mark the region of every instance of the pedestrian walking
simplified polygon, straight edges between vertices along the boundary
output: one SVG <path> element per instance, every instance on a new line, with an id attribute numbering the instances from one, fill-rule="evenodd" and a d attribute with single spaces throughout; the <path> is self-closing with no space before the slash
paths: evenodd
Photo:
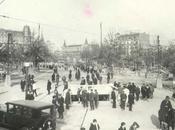
<path id="1" fill-rule="evenodd" d="M 112 108 L 116 108 L 116 95 L 114 87 L 112 93 L 111 91 L 111 95 L 112 103 L 113 103 Z"/>
<path id="2" fill-rule="evenodd" d="M 94 97 L 95 104 L 95 108 L 98 108 L 99 102 L 99 96 L 97 90 L 95 90 Z"/>
<path id="3" fill-rule="evenodd" d="M 79 102 L 80 104 L 82 93 L 82 87 L 80 88 L 78 88 L 77 93 L 78 104 Z"/>
<path id="4" fill-rule="evenodd" d="M 57 111 L 57 107 L 55 105 L 53 100 L 54 100 L 56 99 L 52 99 L 52 104 L 54 105 L 53 108 L 52 110 L 51 108 L 51 115 L 53 122 L 52 121 L 53 125 L 52 123 L 53 129 L 56 129 L 56 125 Z"/>
<path id="5" fill-rule="evenodd" d="M 58 109 L 59 117 L 57 118 L 63 119 L 64 118 L 63 114 L 64 110 L 64 98 L 60 95 L 62 94 L 58 94 Z"/>
<path id="6" fill-rule="evenodd" d="M 110 73 L 108 71 L 107 76 L 107 83 L 111 82 L 110 81 Z"/>
<path id="7" fill-rule="evenodd" d="M 69 81 L 72 81 L 72 70 L 69 71 L 69 77 L 68 75 Z"/>
<path id="8" fill-rule="evenodd" d="M 90 126 L 89 130 L 100 130 L 100 128 L 99 124 L 98 124 L 96 119 L 93 119 L 93 121 L 90 125 Z"/>
<path id="9" fill-rule="evenodd" d="M 83 90 L 82 93 L 82 103 L 84 108 L 88 107 L 89 93 L 88 94 L 87 90 Z"/>
<path id="10" fill-rule="evenodd" d="M 63 91 L 67 89 L 68 89 L 68 83 L 65 79 L 65 81 L 63 81 L 64 88 Z"/>
<path id="11" fill-rule="evenodd" d="M 56 74 L 56 84 L 58 85 L 59 84 L 60 76 L 59 74 Z"/>
<path id="12" fill-rule="evenodd" d="M 22 79 L 20 83 L 21 89 L 23 93 L 24 91 L 26 82 L 24 82 L 26 81 Z"/>
<path id="13" fill-rule="evenodd" d="M 50 93 L 51 88 L 51 84 L 50 80 L 48 80 L 47 85 L 48 96 Z"/>
<path id="14" fill-rule="evenodd" d="M 129 96 L 128 94 L 128 99 L 129 111 L 132 111 L 132 106 L 134 103 L 134 97 L 133 93 L 130 92 Z"/>
<path id="15" fill-rule="evenodd" d="M 66 94 L 65 99 L 66 109 L 69 109 L 71 102 L 71 97 L 70 90 L 69 88 Z"/>
<path id="16" fill-rule="evenodd" d="M 93 89 L 91 89 L 91 93 L 89 95 L 90 108 L 92 110 L 94 110 L 94 96 Z"/>
<path id="17" fill-rule="evenodd" d="M 136 101 L 140 100 L 139 99 L 140 93 L 140 89 L 137 85 L 135 92 L 136 96 Z"/>
<path id="18" fill-rule="evenodd" d="M 138 123 L 136 122 L 134 122 L 130 127 L 130 129 L 128 130 L 136 130 L 140 127 Z"/>
<path id="19" fill-rule="evenodd" d="M 55 82 L 55 73 L 53 73 L 52 76 L 52 82 Z"/>
<path id="20" fill-rule="evenodd" d="M 90 77 L 89 73 L 87 73 L 86 78 L 87 83 L 89 83 L 90 79 Z"/>
<path id="21" fill-rule="evenodd" d="M 127 96 L 122 90 L 122 92 L 120 96 L 120 106 L 122 110 L 125 110 L 125 107 Z"/>
<path id="22" fill-rule="evenodd" d="M 117 130 L 126 130 L 126 126 L 125 128 L 126 123 L 124 122 L 122 122 L 120 128 Z"/>

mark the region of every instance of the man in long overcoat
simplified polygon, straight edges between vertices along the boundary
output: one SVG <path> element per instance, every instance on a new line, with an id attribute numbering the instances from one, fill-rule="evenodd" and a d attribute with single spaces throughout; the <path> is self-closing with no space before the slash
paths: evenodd
<path id="1" fill-rule="evenodd" d="M 49 79 L 47 83 L 47 89 L 49 95 L 50 93 L 51 87 L 51 83 Z"/>
<path id="2" fill-rule="evenodd" d="M 94 110 L 94 94 L 92 88 L 91 91 L 89 95 L 89 99 L 90 105 L 91 110 Z"/>
<path id="3" fill-rule="evenodd" d="M 134 97 L 133 93 L 131 93 L 128 95 L 128 99 L 129 111 L 132 111 L 132 106 L 134 103 Z"/>
<path id="4" fill-rule="evenodd" d="M 114 87 L 112 93 L 111 91 L 111 95 L 112 103 L 113 103 L 112 108 L 116 108 L 116 95 Z"/>
<path id="5" fill-rule="evenodd" d="M 64 99 L 59 93 L 58 98 L 58 108 L 59 118 L 63 119 L 64 115 L 63 117 L 64 107 Z"/>
<path id="6" fill-rule="evenodd" d="M 65 100 L 66 108 L 67 109 L 69 109 L 71 102 L 71 98 L 70 89 L 69 89 L 66 94 Z"/>

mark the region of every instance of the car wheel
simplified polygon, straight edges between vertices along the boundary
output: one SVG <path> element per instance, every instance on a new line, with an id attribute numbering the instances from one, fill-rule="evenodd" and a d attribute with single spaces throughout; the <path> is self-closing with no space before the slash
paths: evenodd
<path id="1" fill-rule="evenodd" d="M 53 122 L 51 119 L 46 119 L 48 120 L 44 121 L 43 126 L 43 130 L 55 130 Z"/>

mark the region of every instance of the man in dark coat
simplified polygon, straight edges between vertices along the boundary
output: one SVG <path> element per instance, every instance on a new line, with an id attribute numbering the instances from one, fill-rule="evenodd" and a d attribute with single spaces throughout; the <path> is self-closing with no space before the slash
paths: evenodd
<path id="1" fill-rule="evenodd" d="M 89 130 L 100 130 L 100 128 L 99 124 L 98 124 L 96 119 L 93 119 L 93 121 L 90 126 Z"/>
<path id="2" fill-rule="evenodd" d="M 111 98 L 113 103 L 112 108 L 116 108 L 116 95 L 114 87 L 113 90 L 111 93 Z"/>
<path id="3" fill-rule="evenodd" d="M 59 84 L 60 76 L 59 74 L 56 74 L 56 84 L 58 85 Z"/>
<path id="4" fill-rule="evenodd" d="M 97 85 L 97 78 L 95 77 L 94 76 L 93 81 L 94 85 Z"/>
<path id="5" fill-rule="evenodd" d="M 71 98 L 70 89 L 69 89 L 66 94 L 65 99 L 66 109 L 69 109 L 71 102 Z"/>
<path id="6" fill-rule="evenodd" d="M 111 82 L 110 81 L 110 73 L 108 71 L 107 76 L 107 83 Z"/>
<path id="7" fill-rule="evenodd" d="M 69 71 L 69 76 L 68 77 L 70 82 L 72 79 L 72 70 Z"/>
<path id="8" fill-rule="evenodd" d="M 146 95 L 146 87 L 144 83 L 141 88 L 142 99 L 145 99 Z"/>
<path id="9" fill-rule="evenodd" d="M 129 93 L 128 98 L 129 111 L 132 111 L 132 106 L 134 103 L 134 97 L 133 93 Z"/>
<path id="10" fill-rule="evenodd" d="M 95 108 L 98 108 L 99 102 L 99 96 L 97 90 L 95 90 L 94 98 L 95 104 Z"/>
<path id="11" fill-rule="evenodd" d="M 91 110 L 94 110 L 94 94 L 92 89 L 91 88 L 91 93 L 89 94 L 89 98 L 90 106 Z"/>
<path id="12" fill-rule="evenodd" d="M 86 78 L 87 83 L 89 83 L 90 77 L 89 73 L 87 73 Z"/>
<path id="13" fill-rule="evenodd" d="M 59 93 L 58 98 L 58 108 L 59 118 L 63 119 L 64 115 L 63 117 L 64 107 L 64 99 Z"/>
<path id="14" fill-rule="evenodd" d="M 52 76 L 52 82 L 55 82 L 55 73 L 53 73 Z"/>
<path id="15" fill-rule="evenodd" d="M 160 106 L 160 110 L 162 114 L 163 116 L 164 114 L 163 118 L 167 118 L 165 117 L 167 116 L 169 111 L 172 109 L 172 105 L 170 101 L 170 97 L 169 96 L 165 96 L 167 97 L 162 101 Z"/>
<path id="16" fill-rule="evenodd" d="M 138 87 L 137 86 L 135 91 L 136 97 L 136 101 L 140 100 L 139 99 L 140 93 L 140 88 Z"/>
<path id="17" fill-rule="evenodd" d="M 122 90 L 122 93 L 120 95 L 120 105 L 122 110 L 125 110 L 125 107 L 127 96 Z"/>
<path id="18" fill-rule="evenodd" d="M 82 99 L 82 87 L 80 88 L 78 88 L 77 93 L 78 102 L 79 104 Z"/>
<path id="19" fill-rule="evenodd" d="M 24 92 L 26 82 L 25 84 L 25 80 L 21 80 L 21 82 L 20 83 L 22 92 Z"/>
<path id="20" fill-rule="evenodd" d="M 83 107 L 88 107 L 88 103 L 89 95 L 87 91 L 88 90 L 83 90 L 82 93 L 82 101 Z"/>
<path id="21" fill-rule="evenodd" d="M 50 93 L 51 87 L 51 83 L 49 79 L 47 83 L 47 89 L 49 95 Z"/>
<path id="22" fill-rule="evenodd" d="M 64 88 L 63 91 L 67 89 L 68 89 L 68 83 L 65 79 L 65 81 L 63 81 Z"/>

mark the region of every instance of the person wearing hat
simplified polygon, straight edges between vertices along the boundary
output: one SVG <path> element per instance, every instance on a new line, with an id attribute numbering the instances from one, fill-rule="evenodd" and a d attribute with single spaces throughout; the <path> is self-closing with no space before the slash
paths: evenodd
<path id="1" fill-rule="evenodd" d="M 162 101 L 160 106 L 160 110 L 162 114 L 163 115 L 167 115 L 168 113 L 172 108 L 171 102 L 170 101 L 170 97 L 168 96 L 167 95 L 163 101 Z"/>
<path id="2" fill-rule="evenodd" d="M 122 110 L 125 110 L 125 106 L 127 98 L 127 96 L 124 92 L 123 90 L 122 93 L 120 95 L 120 106 Z"/>
<path id="3" fill-rule="evenodd" d="M 111 93 L 111 94 L 112 104 L 113 102 L 112 108 L 116 108 L 116 96 L 115 89 L 114 87 Z"/>
<path id="4" fill-rule="evenodd" d="M 58 108 L 59 118 L 63 119 L 64 105 L 64 99 L 61 94 L 58 94 L 58 101 L 57 99 L 58 103 Z"/>
<path id="5" fill-rule="evenodd" d="M 99 124 L 98 124 L 96 119 L 93 119 L 93 121 L 90 126 L 89 130 L 100 130 L 100 128 Z"/>
<path id="6" fill-rule="evenodd" d="M 136 129 L 140 127 L 137 122 L 134 122 L 131 126 L 129 130 L 138 130 Z"/>
<path id="7" fill-rule="evenodd" d="M 65 99 L 66 109 L 69 109 L 71 102 L 71 97 L 70 90 L 69 88 L 66 94 Z"/>
<path id="8" fill-rule="evenodd" d="M 96 89 L 95 88 L 94 98 L 95 104 L 95 108 L 98 108 L 99 102 L 99 95 Z"/>
<path id="9" fill-rule="evenodd" d="M 122 122 L 120 128 L 117 130 L 126 130 L 126 126 L 125 128 L 126 123 L 124 122 Z"/>
<path id="10" fill-rule="evenodd" d="M 90 105 L 91 110 L 94 110 L 94 102 L 95 104 L 94 100 L 95 94 L 94 96 L 93 89 L 91 89 L 91 91 L 89 95 L 89 99 Z"/>

